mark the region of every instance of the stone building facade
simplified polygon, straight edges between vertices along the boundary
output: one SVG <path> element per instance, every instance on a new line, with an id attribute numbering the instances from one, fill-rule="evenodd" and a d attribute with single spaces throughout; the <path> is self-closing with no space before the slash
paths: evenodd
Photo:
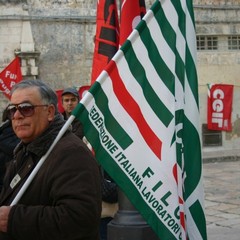
<path id="1" fill-rule="evenodd" d="M 90 81 L 95 30 L 96 8 L 96 0 L 0 0 L 0 71 L 6 67 L 12 60 L 17 53 L 21 58 L 22 72 L 25 78 L 39 78 L 47 82 L 55 89 L 60 89 L 70 86 L 77 86 L 88 85 Z M 225 83 L 234 85 L 234 90 L 233 109 L 232 116 L 233 122 L 237 120 L 237 116 L 240 112 L 239 100 L 240 96 L 240 79 L 239 75 L 240 53 L 240 0 L 193 0 L 196 24 L 197 40 L 211 39 L 217 47 L 214 49 L 209 49 L 205 41 L 206 48 L 198 49 L 197 55 L 198 59 L 199 94 L 200 102 L 201 134 L 203 135 L 203 154 L 208 154 L 210 152 L 218 152 L 222 153 L 238 151 L 240 140 L 238 136 L 235 132 L 230 133 L 222 132 L 215 136 L 210 137 L 221 139 L 220 143 L 206 144 L 204 140 L 206 137 L 202 131 L 202 125 L 206 124 L 207 120 L 207 83 Z M 0 91 L 0 114 L 7 102 L 7 100 Z M 237 43 L 236 49 L 229 49 L 229 39 L 235 39 Z M 155 0 L 145 0 L 148 9 Z M 206 134 L 212 134 L 208 132 Z"/>
<path id="2" fill-rule="evenodd" d="M 234 0 L 228 1 L 226 0 L 194 0 L 194 7 L 198 50 L 197 55 L 199 86 L 200 112 L 203 149 L 203 156 L 211 156 L 210 152 L 215 152 L 220 156 L 224 156 L 229 155 L 234 157 L 239 156 L 240 150 L 239 146 L 240 144 L 240 125 L 238 116 L 240 115 L 240 108 L 239 104 L 240 100 L 240 44 L 240 0 Z M 207 115 L 207 84 L 211 83 L 215 83 L 230 84 L 234 85 L 232 116 L 232 124 L 235 126 L 232 132 L 212 132 L 206 131 Z"/>

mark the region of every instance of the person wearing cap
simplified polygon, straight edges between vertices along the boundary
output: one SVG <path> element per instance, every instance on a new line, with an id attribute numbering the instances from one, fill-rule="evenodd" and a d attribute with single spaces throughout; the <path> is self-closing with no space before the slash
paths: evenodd
<path id="1" fill-rule="evenodd" d="M 73 110 L 77 105 L 80 99 L 78 91 L 74 88 L 68 88 L 64 89 L 61 95 L 62 99 L 62 104 L 64 111 L 62 114 L 65 120 L 66 120 L 70 117 L 71 113 Z M 74 119 L 74 120 L 72 123 L 72 132 L 76 134 L 80 139 L 83 139 L 84 136 L 83 127 L 81 123 L 78 119 Z"/>

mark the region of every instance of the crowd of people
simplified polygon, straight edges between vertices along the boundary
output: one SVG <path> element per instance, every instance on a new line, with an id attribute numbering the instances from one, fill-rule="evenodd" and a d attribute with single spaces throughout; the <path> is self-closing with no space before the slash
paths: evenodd
<path id="1" fill-rule="evenodd" d="M 48 149 L 53 143 L 69 116 L 80 100 L 78 91 L 73 88 L 67 88 L 62 93 L 62 105 L 64 109 L 63 114 L 58 111 L 58 100 L 55 91 L 42 81 L 38 80 L 24 80 L 12 87 L 10 103 L 4 111 L 3 122 L 0 128 L 0 185 L 1 189 L 0 200 L 0 240 L 26 240 L 31 239 L 50 240 L 106 240 L 106 226 L 101 224 L 102 202 L 102 187 L 103 171 L 94 157 L 93 153 L 82 140 L 84 136 L 83 126 L 78 120 L 74 120 L 71 125 L 49 153 Z M 27 188 L 16 203 L 16 198 L 33 172 L 41 161 L 44 161 Z"/>

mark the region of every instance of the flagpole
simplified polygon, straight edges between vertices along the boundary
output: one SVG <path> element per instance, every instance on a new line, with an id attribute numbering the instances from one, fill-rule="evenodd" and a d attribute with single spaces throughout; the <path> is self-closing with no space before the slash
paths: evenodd
<path id="1" fill-rule="evenodd" d="M 118 239 L 130 240 L 134 239 L 143 240 L 149 239 L 154 240 L 159 240 L 158 236 L 156 234 L 143 218 L 141 215 L 132 204 L 121 189 L 119 189 L 118 192 L 118 200 L 119 208 L 113 219 L 114 220 L 111 220 L 107 227 L 108 231 L 108 239 L 111 240 L 120 240 Z"/>
<path id="2" fill-rule="evenodd" d="M 73 115 L 71 115 L 59 132 L 57 136 L 52 144 L 44 156 L 40 159 L 38 163 L 33 170 L 27 179 L 18 193 L 10 205 L 11 206 L 12 206 L 18 203 L 18 202 L 29 186 L 34 178 L 45 161 L 47 157 L 48 157 L 52 150 L 60 139 L 64 134 L 71 124 L 75 118 L 75 116 Z"/>

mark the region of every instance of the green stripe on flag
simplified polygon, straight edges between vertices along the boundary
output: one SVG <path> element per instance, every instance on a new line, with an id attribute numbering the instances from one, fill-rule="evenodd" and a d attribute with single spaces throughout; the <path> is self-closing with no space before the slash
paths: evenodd
<path id="1" fill-rule="evenodd" d="M 96 106 L 100 109 L 101 112 L 104 117 L 104 123 L 107 127 L 107 131 L 111 133 L 111 135 L 121 147 L 122 149 L 126 149 L 133 141 L 132 139 L 113 116 L 108 106 L 108 99 L 106 95 L 103 91 L 99 83 L 96 81 L 89 91 L 94 97 Z M 90 117 L 85 115 L 87 114 L 86 113 L 82 115 L 80 112 L 81 111 L 80 109 L 84 106 L 80 106 L 83 104 L 78 104 L 80 105 L 76 107 L 72 113 L 75 116 L 82 122 L 85 123 L 86 117 Z M 84 128 L 88 129 L 85 125 Z M 84 130 L 84 134 L 85 132 L 87 130 Z"/>
<path id="2" fill-rule="evenodd" d="M 193 203 L 189 209 L 196 225 L 197 226 L 200 233 L 202 237 L 202 239 L 207 239 L 207 235 L 205 227 L 206 227 L 206 222 L 204 217 L 204 213 L 201 205 L 199 201 L 197 200 L 194 204 Z"/>
<path id="3" fill-rule="evenodd" d="M 193 95 L 197 104 L 197 106 L 199 106 L 198 85 L 198 81 L 192 81 L 192 79 L 198 79 L 197 76 L 197 72 L 195 64 L 190 53 L 189 49 L 187 47 L 186 52 L 186 73 L 189 85 L 193 93 Z M 192 67 L 189 67 L 190 66 Z"/>
<path id="4" fill-rule="evenodd" d="M 175 73 L 177 76 L 181 84 L 184 85 L 184 80 L 183 82 L 184 77 L 185 69 L 184 63 L 180 56 L 177 47 L 176 49 L 177 43 L 177 34 L 172 27 L 168 20 L 168 19 L 165 14 L 160 3 L 160 1 L 158 5 L 157 3 L 157 8 L 155 9 L 154 10 L 155 17 L 158 23 L 163 35 L 169 46 L 171 48 L 175 55 Z M 167 78 L 165 78 L 166 82 L 167 82 L 170 80 Z M 182 17 L 181 15 L 177 17 Z M 185 46 L 180 46 L 183 47 Z"/>
<path id="5" fill-rule="evenodd" d="M 159 76 L 163 81 L 164 84 L 166 85 L 170 92 L 174 93 L 174 87 L 173 89 L 175 79 L 174 75 L 170 70 L 164 61 L 159 53 L 158 49 L 155 42 L 153 40 L 150 33 L 145 21 L 143 21 L 138 25 L 137 29 L 139 32 L 140 37 L 145 46 L 149 53 L 148 56 L 155 69 Z M 168 81 L 164 81 L 164 79 L 168 79 Z"/>
<path id="6" fill-rule="evenodd" d="M 132 139 L 113 116 L 109 108 L 108 103 L 108 99 L 106 95 L 97 81 L 96 83 L 96 87 L 89 90 L 94 96 L 96 104 L 102 113 L 104 117 L 105 121 L 105 125 L 107 126 L 107 130 L 111 133 L 112 136 L 118 143 L 122 148 L 122 149 L 126 149 L 133 141 Z M 98 84 L 99 86 L 98 91 L 94 91 L 97 87 Z"/>
<path id="7" fill-rule="evenodd" d="M 201 178 L 202 171 L 201 162 L 201 158 L 200 139 L 198 133 L 190 121 L 186 118 L 184 120 L 183 142 L 184 147 L 185 169 L 187 173 L 186 175 L 185 186 L 185 199 L 187 199 L 194 190 L 199 183 L 199 182 Z"/>
<path id="8" fill-rule="evenodd" d="M 172 113 L 171 113 L 163 103 L 150 84 L 146 76 L 145 71 L 143 67 L 136 56 L 136 55 L 132 47 L 131 42 L 127 40 L 128 42 L 123 46 L 122 50 L 124 54 L 126 59 L 132 58 L 131 59 L 131 61 L 127 61 L 131 72 L 140 85 L 143 91 L 145 97 L 148 103 L 151 107 L 160 120 L 162 121 L 165 126 L 168 126 L 171 121 L 172 121 L 173 117 Z M 154 56 L 151 60 L 156 61 L 153 59 L 158 57 L 159 56 Z M 175 77 L 170 76 L 171 80 Z M 158 65 L 157 71 L 159 71 L 159 66 Z M 155 51 L 155 54 L 157 54 L 157 51 Z M 161 62 L 158 62 L 158 64 L 161 64 Z M 148 41 L 152 43 L 154 42 L 150 41 Z"/>

